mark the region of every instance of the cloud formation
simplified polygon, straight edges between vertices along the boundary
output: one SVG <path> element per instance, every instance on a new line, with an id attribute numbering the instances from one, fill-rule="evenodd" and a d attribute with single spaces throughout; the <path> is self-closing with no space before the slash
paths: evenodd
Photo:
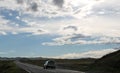
<path id="1" fill-rule="evenodd" d="M 37 3 L 33 2 L 35 3 L 31 3 L 30 7 L 31 5 L 30 9 L 33 11 L 37 11 L 38 10 L 38 6 Z"/>
<path id="2" fill-rule="evenodd" d="M 75 26 L 68 26 L 63 28 L 64 30 L 68 29 L 72 29 L 76 31 L 77 31 L 77 27 Z"/>
<path id="3" fill-rule="evenodd" d="M 14 50 L 10 50 L 6 52 L 0 52 L 0 55 L 3 55 L 15 53 L 15 51 Z"/>
<path id="4" fill-rule="evenodd" d="M 63 7 L 64 1 L 65 0 L 53 0 L 53 3 L 59 7 Z"/>
<path id="5" fill-rule="evenodd" d="M 86 58 L 100 58 L 105 55 L 110 53 L 113 52 L 118 51 L 115 49 L 105 49 L 103 50 L 97 50 L 89 51 L 81 53 L 70 53 L 59 56 L 53 57 L 54 58 L 68 59 L 73 59 Z"/>
<path id="6" fill-rule="evenodd" d="M 23 4 L 24 0 L 16 0 L 18 4 Z"/>
<path id="7" fill-rule="evenodd" d="M 75 36 L 66 36 L 53 39 L 53 42 L 47 42 L 43 43 L 43 45 L 52 46 L 58 46 L 65 45 L 78 44 L 120 44 L 120 38 L 116 38 L 104 37 L 95 37 L 97 38 L 90 36 L 92 37 L 85 36 L 87 37 L 79 36 L 73 35 Z"/>
<path id="8" fill-rule="evenodd" d="M 101 3 L 101 0 L 100 1 L 92 0 L 91 1 L 85 0 L 80 0 L 82 1 L 76 0 L 68 0 L 70 1 L 66 0 L 44 0 L 46 1 L 42 0 L 34 0 L 36 1 L 32 0 L 14 0 L 10 1 L 12 0 L 8 0 L 6 1 L 4 0 L 0 2 L 0 7 L 5 7 L 3 8 L 9 9 L 16 10 L 23 14 L 30 14 L 36 16 L 49 16 L 47 17 L 51 16 L 49 17 L 64 16 L 69 16 L 67 15 L 72 16 L 77 18 L 81 18 L 88 15 L 88 13 L 90 13 L 93 8 L 94 5 Z M 35 11 L 36 13 L 33 12 Z M 11 5 L 12 3 L 12 7 Z"/>
<path id="9" fill-rule="evenodd" d="M 120 20 L 120 14 L 119 1 L 117 0 L 113 0 L 109 1 L 105 0 L 1 0 L 0 3 L 0 35 L 7 35 L 7 33 L 17 34 L 22 33 L 29 33 L 32 35 L 42 35 L 47 34 L 56 35 L 60 36 L 53 39 L 52 38 L 52 42 L 44 42 L 43 45 L 56 45 L 75 44 L 110 44 L 108 43 L 119 44 L 120 42 L 120 27 L 119 22 L 120 24 L 119 18 Z"/>

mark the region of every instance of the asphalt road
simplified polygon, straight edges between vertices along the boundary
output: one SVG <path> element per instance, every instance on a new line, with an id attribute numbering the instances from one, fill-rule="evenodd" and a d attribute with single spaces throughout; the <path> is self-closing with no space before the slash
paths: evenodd
<path id="1" fill-rule="evenodd" d="M 25 70 L 29 73 L 85 73 L 83 72 L 75 71 L 71 70 L 61 69 L 47 69 L 47 70 L 42 68 L 42 67 L 30 64 L 24 63 L 18 62 L 20 61 L 15 61 L 15 64 L 21 68 Z"/>

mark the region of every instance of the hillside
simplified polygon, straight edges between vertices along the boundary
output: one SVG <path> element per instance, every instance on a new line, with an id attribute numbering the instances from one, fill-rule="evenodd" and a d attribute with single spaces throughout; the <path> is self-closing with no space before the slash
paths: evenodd
<path id="1" fill-rule="evenodd" d="M 29 73 L 27 72 L 22 69 L 21 69 L 15 65 L 13 61 L 0 61 L 0 73 Z"/>
<path id="2" fill-rule="evenodd" d="M 120 50 L 117 51 L 109 54 L 108 54 L 97 60 L 91 65 L 90 64 L 89 71 L 88 73 L 120 73 Z"/>

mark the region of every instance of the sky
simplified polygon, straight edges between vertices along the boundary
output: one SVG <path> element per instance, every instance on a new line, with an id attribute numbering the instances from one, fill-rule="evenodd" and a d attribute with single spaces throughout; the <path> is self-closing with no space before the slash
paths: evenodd
<path id="1" fill-rule="evenodd" d="M 90 57 L 95 58 L 99 58 L 106 54 L 116 51 L 120 48 L 120 1 L 118 0 L 0 0 L 0 57 L 36 57 L 67 58 L 73 59 L 76 58 L 85 58 Z"/>

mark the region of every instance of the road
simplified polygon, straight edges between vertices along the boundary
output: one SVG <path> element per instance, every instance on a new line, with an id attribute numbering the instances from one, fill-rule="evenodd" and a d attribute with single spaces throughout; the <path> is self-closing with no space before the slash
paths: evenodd
<path id="1" fill-rule="evenodd" d="M 48 69 L 46 70 L 39 66 L 34 65 L 25 63 L 22 63 L 18 61 L 15 61 L 15 64 L 21 68 L 25 70 L 29 73 L 85 73 L 83 72 L 75 71 L 71 70 L 61 69 L 54 69 L 56 70 L 52 69 Z"/>

